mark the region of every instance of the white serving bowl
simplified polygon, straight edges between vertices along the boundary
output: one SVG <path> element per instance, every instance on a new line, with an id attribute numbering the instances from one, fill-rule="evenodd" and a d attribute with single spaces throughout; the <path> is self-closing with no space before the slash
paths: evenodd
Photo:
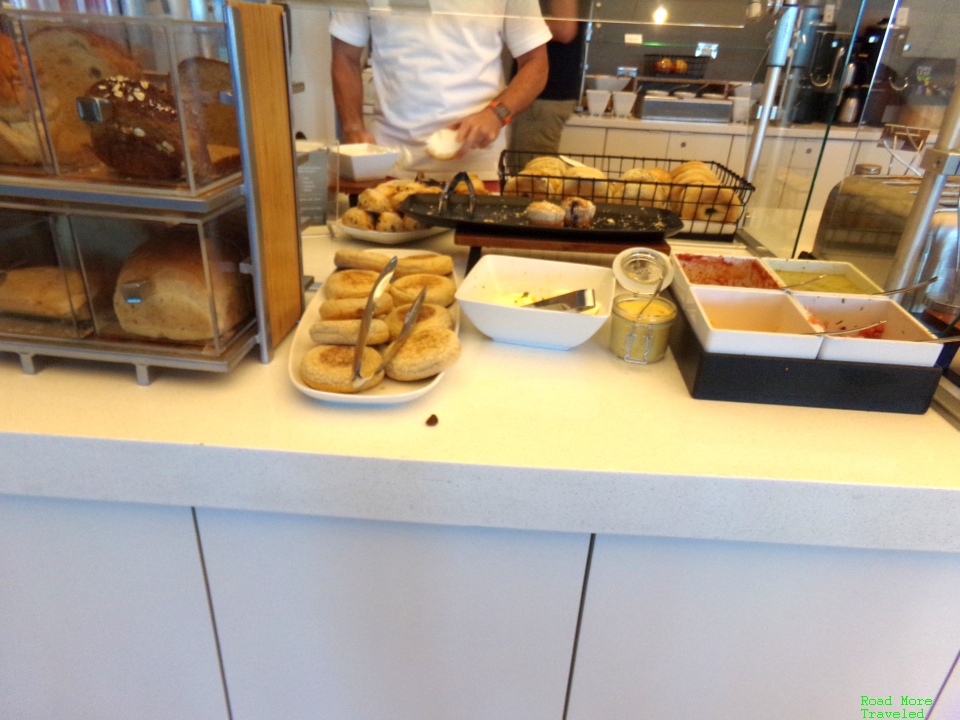
<path id="1" fill-rule="evenodd" d="M 847 262 L 812 260 L 764 258 L 762 262 L 772 269 L 779 279 L 787 285 L 794 284 L 794 280 L 790 276 L 785 277 L 779 273 L 800 273 L 812 278 L 821 275 L 827 275 L 822 280 L 797 288 L 797 291 L 820 293 L 827 292 L 838 292 L 844 294 L 870 294 L 883 291 L 873 281 L 853 265 Z M 830 288 L 833 284 L 837 289 Z"/>
<path id="2" fill-rule="evenodd" d="M 567 350 L 586 342 L 603 326 L 611 311 L 616 282 L 611 268 L 582 264 L 489 254 L 485 254 L 468 273 L 456 293 L 456 298 L 463 312 L 481 332 L 496 341 L 528 346 Z M 597 307 L 591 311 L 579 313 L 521 307 L 515 304 L 525 292 L 525 300 L 533 301 L 589 287 L 594 290 Z"/>
<path id="3" fill-rule="evenodd" d="M 805 311 L 790 293 L 715 286 L 693 286 L 691 293 L 691 303 L 684 304 L 690 324 L 705 350 L 712 353 L 757 356 L 816 359 L 823 337 L 813 334 L 817 330 L 807 320 Z"/>
<path id="4" fill-rule="evenodd" d="M 344 178 L 356 181 L 376 180 L 386 178 L 400 155 L 398 150 L 367 143 L 338 145 L 332 152 L 339 156 L 339 175 Z"/>
<path id="5" fill-rule="evenodd" d="M 935 337 L 896 302 L 886 297 L 851 296 L 794 292 L 795 299 L 827 330 L 865 326 L 882 320 L 886 321 L 880 337 L 868 338 L 857 335 L 824 336 L 818 358 L 828 360 L 928 367 L 935 365 L 942 350 L 941 344 L 921 342 Z"/>
<path id="6" fill-rule="evenodd" d="M 630 76 L 598 75 L 587 75 L 585 79 L 585 87 L 589 90 L 602 90 L 611 92 L 615 92 L 623 90 L 627 87 L 631 80 Z"/>

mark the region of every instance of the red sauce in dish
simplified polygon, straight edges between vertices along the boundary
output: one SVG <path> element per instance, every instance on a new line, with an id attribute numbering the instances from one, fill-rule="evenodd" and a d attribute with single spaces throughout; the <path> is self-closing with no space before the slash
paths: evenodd
<path id="1" fill-rule="evenodd" d="M 757 260 L 750 258 L 730 258 L 719 256 L 707 256 L 679 253 L 676 257 L 689 281 L 694 284 L 765 289 L 778 289 L 779 285 L 774 277 L 770 275 Z"/>

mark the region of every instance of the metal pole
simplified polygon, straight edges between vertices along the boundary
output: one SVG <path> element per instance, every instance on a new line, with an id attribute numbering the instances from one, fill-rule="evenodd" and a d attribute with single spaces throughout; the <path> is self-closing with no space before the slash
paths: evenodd
<path id="1" fill-rule="evenodd" d="M 753 181 L 760 155 L 782 71 L 787 62 L 794 35 L 795 27 L 799 12 L 797 0 L 785 0 L 784 5 L 781 9 L 774 29 L 769 54 L 769 59 L 759 117 L 754 126 L 745 166 L 744 177 L 749 182 Z M 785 107 L 780 109 L 786 111 Z"/>
<path id="2" fill-rule="evenodd" d="M 948 106 L 933 149 L 926 151 L 922 163 L 924 171 L 915 201 L 907 217 L 904 230 L 885 284 L 885 290 L 907 286 L 919 281 L 918 275 L 923 257 L 928 249 L 925 242 L 933 215 L 937 207 L 948 175 L 957 174 L 956 157 L 950 152 L 956 150 L 960 139 L 960 93 L 954 92 Z"/>

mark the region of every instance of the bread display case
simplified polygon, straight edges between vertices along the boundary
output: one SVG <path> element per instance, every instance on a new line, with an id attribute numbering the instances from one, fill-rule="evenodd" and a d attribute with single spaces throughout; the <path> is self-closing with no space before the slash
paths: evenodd
<path id="1" fill-rule="evenodd" d="M 2 66 L 0 146 L 0 350 L 18 354 L 25 372 L 35 372 L 34 356 L 72 357 L 134 364 L 140 383 L 149 383 L 154 366 L 227 372 L 257 345 L 264 363 L 302 313 L 303 299 L 293 139 L 290 124 L 284 16 L 282 8 L 240 3 L 229 6 L 226 23 L 11 10 L 1 14 L 0 59 Z M 253 94 L 264 102 L 253 107 Z"/>

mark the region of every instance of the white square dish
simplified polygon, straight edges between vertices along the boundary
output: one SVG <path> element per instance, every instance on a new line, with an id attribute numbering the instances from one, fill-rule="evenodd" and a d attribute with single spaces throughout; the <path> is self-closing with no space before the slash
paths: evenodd
<path id="1" fill-rule="evenodd" d="M 816 322 L 826 330 L 860 327 L 881 321 L 886 321 L 882 328 L 865 332 L 866 337 L 859 334 L 835 336 L 824 336 L 817 358 L 828 360 L 927 367 L 935 365 L 943 345 L 921 342 L 936 337 L 895 301 L 885 297 L 847 296 L 832 294 L 793 293 L 796 299 Z"/>
<path id="2" fill-rule="evenodd" d="M 536 347 L 566 350 L 586 342 L 601 328 L 610 314 L 616 281 L 611 268 L 583 264 L 490 254 L 485 254 L 468 273 L 457 292 L 456 298 L 463 312 L 481 332 L 496 341 Z M 517 303 L 525 303 L 585 288 L 593 288 L 597 305 L 594 310 L 581 313 L 522 307 Z"/>
<path id="3" fill-rule="evenodd" d="M 696 310 L 687 317 L 704 349 L 712 353 L 809 359 L 816 359 L 822 340 L 820 336 L 812 334 L 817 330 L 807 321 L 805 311 L 789 293 L 714 286 L 693 286 L 691 294 Z"/>
<path id="4" fill-rule="evenodd" d="M 333 149 L 332 153 L 338 156 L 338 170 L 341 177 L 356 181 L 376 180 L 386 178 L 400 155 L 399 151 L 368 143 L 338 145 Z"/>
<path id="5" fill-rule="evenodd" d="M 814 293 L 869 294 L 881 292 L 881 288 L 855 266 L 847 262 L 789 259 L 764 258 L 762 262 L 767 265 L 784 285 L 792 285 L 809 280 L 814 280 L 796 290 Z M 823 279 L 815 280 L 819 275 L 827 275 Z"/>

